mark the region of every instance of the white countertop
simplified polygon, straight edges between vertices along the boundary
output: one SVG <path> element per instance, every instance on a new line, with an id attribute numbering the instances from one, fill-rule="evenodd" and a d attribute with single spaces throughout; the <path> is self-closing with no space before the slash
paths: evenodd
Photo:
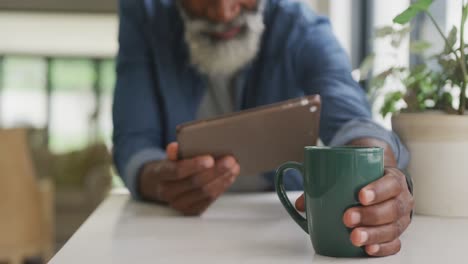
<path id="1" fill-rule="evenodd" d="M 468 263 L 468 219 L 451 219 L 415 216 L 412 224 L 402 238 L 403 244 L 402 252 L 394 256 L 382 258 L 338 259 L 315 255 L 308 237 L 293 221 L 287 214 L 274 193 L 265 194 L 240 194 L 223 196 L 201 217 L 184 218 L 168 208 L 132 201 L 127 194 L 112 194 L 91 216 L 61 250 L 57 254 L 49 263 L 97 263 L 101 264 L 136 263 L 204 263 L 231 263 L 235 264 L 260 263 L 314 263 L 355 263 L 410 264 Z M 291 193 L 291 198 L 295 199 L 301 193 Z"/>

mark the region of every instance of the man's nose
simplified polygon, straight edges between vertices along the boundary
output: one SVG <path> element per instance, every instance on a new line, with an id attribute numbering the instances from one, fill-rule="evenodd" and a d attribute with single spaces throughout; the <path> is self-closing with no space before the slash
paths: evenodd
<path id="1" fill-rule="evenodd" d="M 241 10 L 241 5 L 239 1 L 237 0 L 212 0 L 216 3 L 214 3 L 212 8 L 208 11 L 208 19 L 214 22 L 219 23 L 228 23 L 234 20 L 239 14 Z"/>

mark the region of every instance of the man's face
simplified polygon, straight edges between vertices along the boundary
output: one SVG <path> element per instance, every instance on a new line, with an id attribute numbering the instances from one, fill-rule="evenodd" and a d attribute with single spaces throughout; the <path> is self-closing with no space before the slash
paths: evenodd
<path id="1" fill-rule="evenodd" d="M 229 25 L 244 12 L 254 12 L 257 7 L 257 0 L 182 0 L 182 6 L 190 17 L 197 19 L 208 21 L 214 24 L 222 24 Z M 228 40 L 236 36 L 242 30 L 238 27 L 233 27 L 224 32 L 210 32 L 213 38 L 217 38 L 221 40 Z"/>
<path id="2" fill-rule="evenodd" d="M 202 73 L 209 75 L 224 75 L 228 76 L 234 74 L 254 58 L 258 51 L 261 36 L 264 30 L 262 10 L 262 4 L 264 0 L 179 0 L 179 5 L 185 25 L 185 40 L 187 43 L 190 51 L 191 61 L 198 69 Z"/>

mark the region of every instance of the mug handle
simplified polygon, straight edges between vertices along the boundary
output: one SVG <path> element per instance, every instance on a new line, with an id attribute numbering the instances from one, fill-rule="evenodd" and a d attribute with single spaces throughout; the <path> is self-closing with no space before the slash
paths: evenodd
<path id="1" fill-rule="evenodd" d="M 286 210 L 296 223 L 307 233 L 309 233 L 308 229 L 307 220 L 301 215 L 297 212 L 295 208 L 290 201 L 288 197 L 284 188 L 283 181 L 283 176 L 285 171 L 289 169 L 294 169 L 299 171 L 303 175 L 304 174 L 303 169 L 303 164 L 296 162 L 286 162 L 277 169 L 275 177 L 275 186 L 277 194 L 281 202 Z"/>

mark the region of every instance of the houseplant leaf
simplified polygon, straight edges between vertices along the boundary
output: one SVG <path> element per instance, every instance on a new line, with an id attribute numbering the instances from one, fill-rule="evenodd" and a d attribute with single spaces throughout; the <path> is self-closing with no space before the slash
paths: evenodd
<path id="1" fill-rule="evenodd" d="M 380 28 L 379 28 L 375 30 L 375 37 L 378 38 L 382 38 L 394 34 L 394 30 L 392 26 L 385 26 Z"/>
<path id="2" fill-rule="evenodd" d="M 458 31 L 456 26 L 453 26 L 448 36 L 446 45 L 445 46 L 444 50 L 444 54 L 450 54 L 452 51 L 453 47 L 456 43 L 457 39 L 457 33 Z"/>
<path id="3" fill-rule="evenodd" d="M 390 93 L 385 96 L 384 104 L 382 108 L 381 109 L 381 114 L 385 117 L 389 114 L 397 112 L 398 110 L 396 106 L 399 101 L 403 98 L 403 94 L 401 91 L 397 91 L 397 92 Z"/>
<path id="4" fill-rule="evenodd" d="M 374 64 L 375 58 L 375 54 L 371 53 L 373 54 L 368 55 L 361 64 L 360 67 L 360 76 L 361 80 L 366 80 Z"/>
<path id="5" fill-rule="evenodd" d="M 401 25 L 406 24 L 412 20 L 418 14 L 423 11 L 427 11 L 431 4 L 432 4 L 433 0 L 420 0 L 415 3 L 411 5 L 410 6 L 410 7 L 396 17 L 394 18 L 393 22 Z"/>
<path id="6" fill-rule="evenodd" d="M 421 54 L 425 52 L 425 51 L 431 47 L 432 47 L 432 44 L 430 42 L 426 41 L 414 41 L 416 42 L 412 42 L 410 46 L 410 51 L 413 53 L 417 54 Z"/>
<path id="7" fill-rule="evenodd" d="M 401 37 L 405 37 L 407 35 L 411 32 L 411 28 L 410 26 L 406 26 L 402 28 L 401 29 L 396 31 L 396 33 L 400 35 Z"/>
<path id="8" fill-rule="evenodd" d="M 393 22 L 399 24 L 403 25 L 406 24 L 414 18 L 420 11 L 414 8 L 414 7 L 410 7 L 402 13 L 396 17 L 394 18 Z"/>
<path id="9" fill-rule="evenodd" d="M 392 47 L 397 48 L 399 48 L 401 45 L 402 41 L 406 38 L 408 34 L 411 30 L 412 29 L 408 26 L 409 27 L 404 27 L 401 29 L 393 32 L 395 33 L 392 36 L 391 43 Z"/>
<path id="10" fill-rule="evenodd" d="M 380 73 L 372 79 L 371 80 L 371 86 L 375 88 L 375 89 L 379 89 L 383 87 L 388 77 L 393 74 L 394 70 L 394 68 L 392 67 Z"/>

